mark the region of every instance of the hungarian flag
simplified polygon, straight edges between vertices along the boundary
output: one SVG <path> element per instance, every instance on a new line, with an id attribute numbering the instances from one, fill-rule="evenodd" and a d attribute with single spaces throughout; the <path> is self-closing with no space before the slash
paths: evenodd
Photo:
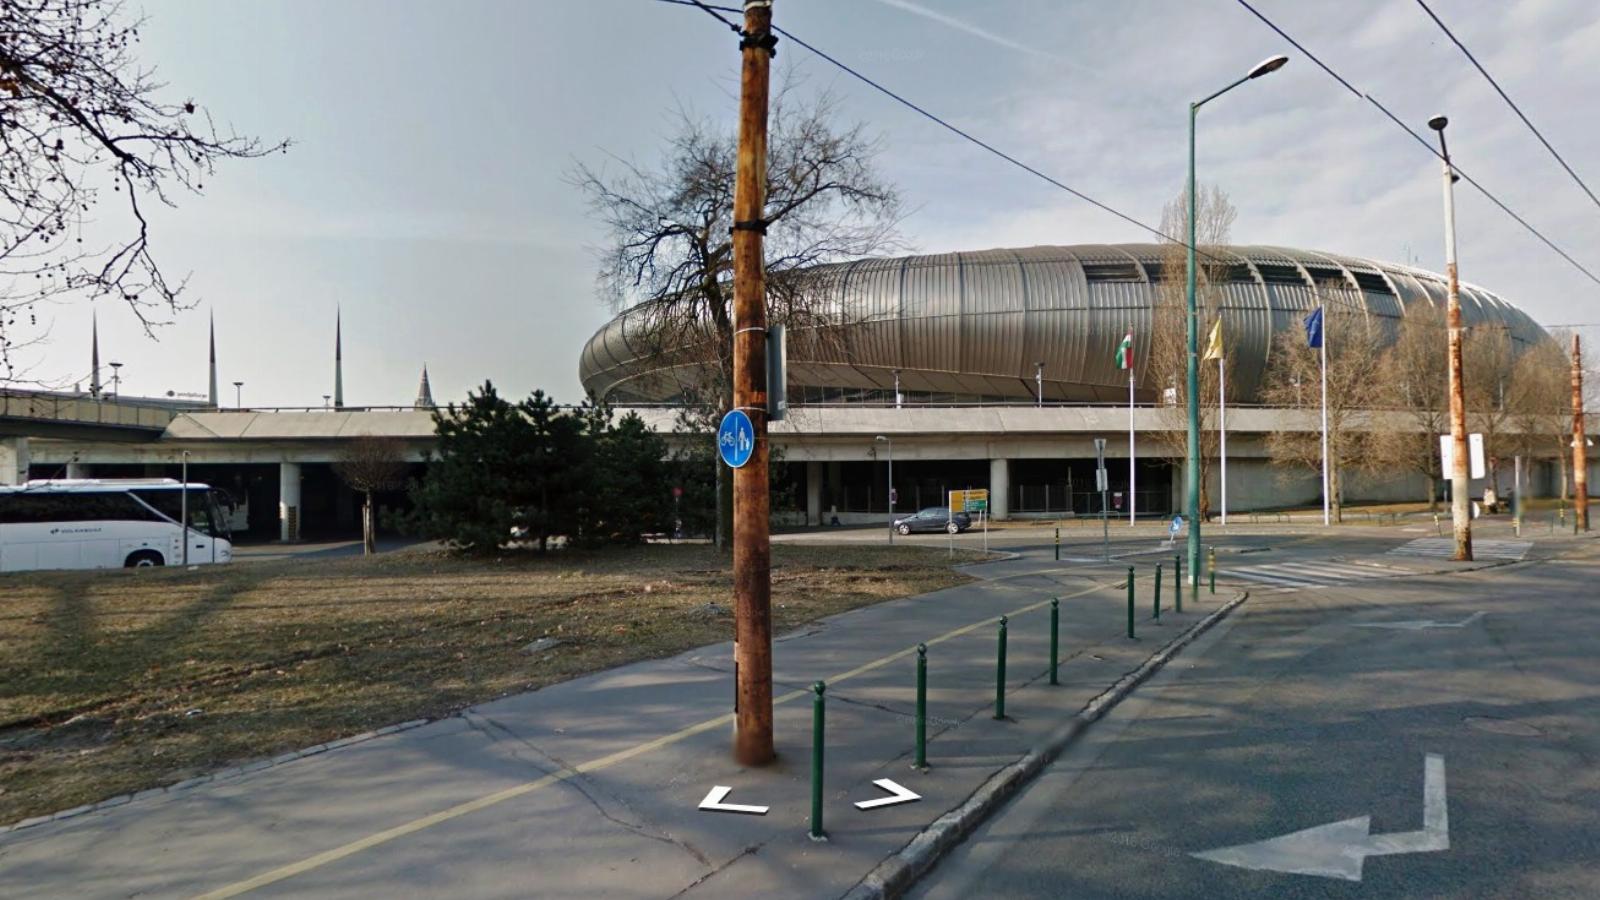
<path id="1" fill-rule="evenodd" d="M 1133 368 L 1133 337 L 1131 331 L 1125 335 L 1116 352 L 1116 362 L 1118 369 L 1127 370 Z"/>

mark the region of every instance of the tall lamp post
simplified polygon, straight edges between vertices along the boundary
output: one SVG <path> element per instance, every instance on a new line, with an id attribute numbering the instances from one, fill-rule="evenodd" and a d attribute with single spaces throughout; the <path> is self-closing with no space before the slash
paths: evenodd
<path id="1" fill-rule="evenodd" d="M 113 361 L 108 364 L 113 369 L 112 382 L 112 394 L 114 398 L 120 399 L 120 370 L 122 363 Z"/>
<path id="2" fill-rule="evenodd" d="M 1453 561 L 1472 561 L 1468 445 L 1466 430 L 1463 376 L 1462 315 L 1460 306 L 1453 199 L 1454 172 L 1450 162 L 1444 132 L 1449 120 L 1443 115 L 1435 115 L 1427 124 L 1439 134 L 1442 165 L 1446 238 L 1446 271 L 1448 286 L 1447 322 L 1448 336 L 1449 407 L 1452 453 L 1451 479 L 1451 504 L 1454 545 Z"/>
<path id="3" fill-rule="evenodd" d="M 1189 155 L 1187 205 L 1186 298 L 1187 302 L 1187 508 L 1189 526 L 1187 547 L 1191 580 L 1196 589 L 1200 581 L 1201 535 L 1199 510 L 1200 484 L 1200 444 L 1198 350 L 1198 323 L 1196 297 L 1196 194 L 1195 135 L 1197 114 L 1201 106 L 1249 80 L 1274 72 L 1289 60 L 1286 55 L 1276 55 L 1257 64 L 1242 78 L 1190 105 L 1189 110 Z"/>
<path id="4" fill-rule="evenodd" d="M 893 480 L 892 449 L 892 439 L 883 435 L 875 436 L 875 442 L 885 442 L 887 449 L 888 479 L 887 502 L 889 517 L 889 541 L 892 545 L 895 530 L 894 515 L 896 498 Z"/>
<path id="5" fill-rule="evenodd" d="M 236 390 L 236 408 L 242 408 L 242 389 L 243 381 L 236 381 L 232 383 Z"/>

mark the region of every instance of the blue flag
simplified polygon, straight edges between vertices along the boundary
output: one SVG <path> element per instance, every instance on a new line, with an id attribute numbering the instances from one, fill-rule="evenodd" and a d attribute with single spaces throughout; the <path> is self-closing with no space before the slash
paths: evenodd
<path id="1" fill-rule="evenodd" d="M 1322 346 L 1323 336 L 1323 309 L 1319 306 L 1304 318 L 1303 322 L 1306 332 L 1308 346 L 1313 349 L 1317 349 Z"/>

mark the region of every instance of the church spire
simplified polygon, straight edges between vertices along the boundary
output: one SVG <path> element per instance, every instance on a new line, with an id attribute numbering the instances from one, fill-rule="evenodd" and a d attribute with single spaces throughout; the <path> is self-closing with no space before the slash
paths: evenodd
<path id="1" fill-rule="evenodd" d="M 210 314 L 209 355 L 209 391 L 208 398 L 210 407 L 214 409 L 219 408 L 218 373 L 215 337 L 214 312 Z"/>
<path id="2" fill-rule="evenodd" d="M 334 408 L 342 408 L 344 404 L 342 369 L 342 311 L 336 307 L 336 335 L 335 358 L 335 380 L 333 402 Z"/>
<path id="3" fill-rule="evenodd" d="M 99 398 L 101 392 L 100 369 L 97 320 L 97 312 L 92 312 L 92 337 L 90 393 L 92 397 Z"/>
<path id="4" fill-rule="evenodd" d="M 414 403 L 414 409 L 421 410 L 432 410 L 436 406 L 432 397 L 427 368 L 425 363 L 422 370 L 421 380 L 417 397 Z"/>

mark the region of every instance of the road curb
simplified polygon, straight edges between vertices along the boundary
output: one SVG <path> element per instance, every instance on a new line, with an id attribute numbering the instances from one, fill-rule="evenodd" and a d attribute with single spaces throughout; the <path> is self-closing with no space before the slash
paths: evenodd
<path id="1" fill-rule="evenodd" d="M 843 900 L 890 900 L 901 896 L 944 855 L 966 837 L 992 813 L 1069 747 L 1091 724 L 1103 716 L 1186 647 L 1249 598 L 1249 591 L 1243 591 L 1195 624 L 1087 704 L 1042 743 L 991 776 L 958 807 L 944 814 L 912 839 L 902 849 L 879 864 L 843 896 Z"/>

